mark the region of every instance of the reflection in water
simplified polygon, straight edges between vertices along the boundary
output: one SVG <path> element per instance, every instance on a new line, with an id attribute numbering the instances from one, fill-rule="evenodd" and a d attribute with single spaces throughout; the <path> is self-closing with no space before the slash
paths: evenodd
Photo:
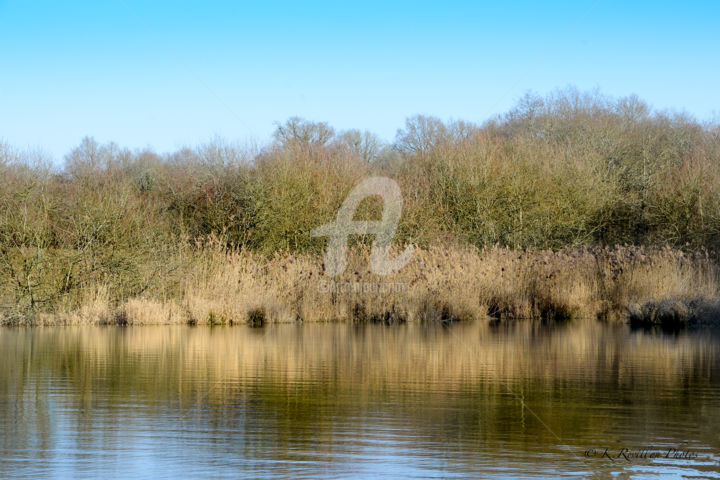
<path id="1" fill-rule="evenodd" d="M 71 477 L 75 478 L 180 477 L 214 478 L 261 477 L 473 477 L 478 476 L 545 477 L 563 474 L 576 478 L 621 471 L 621 478 L 660 473 L 720 478 L 720 339 L 709 334 L 652 335 L 593 323 L 556 328 L 524 322 L 510 326 L 456 325 L 451 328 L 417 326 L 281 325 L 263 328 L 121 327 L 77 327 L 0 330 L 0 478 Z M 610 459 L 585 454 L 590 448 L 617 454 L 622 448 L 664 451 L 671 447 L 694 453 L 695 459 Z"/>

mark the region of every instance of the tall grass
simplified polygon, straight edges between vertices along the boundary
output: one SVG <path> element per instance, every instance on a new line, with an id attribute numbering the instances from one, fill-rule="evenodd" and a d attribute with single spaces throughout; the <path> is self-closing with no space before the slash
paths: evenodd
<path id="1" fill-rule="evenodd" d="M 681 298 L 703 299 L 709 305 L 720 293 L 720 271 L 705 252 L 690 255 L 670 249 L 653 251 L 642 248 L 593 249 L 583 248 L 558 252 L 547 250 L 519 250 L 497 247 L 485 249 L 450 244 L 417 250 L 409 264 L 398 273 L 380 277 L 369 271 L 369 247 L 359 247 L 351 252 L 348 268 L 342 275 L 331 279 L 323 275 L 322 257 L 314 254 L 299 254 L 283 251 L 269 256 L 247 250 L 230 250 L 218 239 L 190 247 L 176 260 L 184 268 L 160 280 L 152 291 L 119 300 L 107 286 L 89 285 L 75 306 L 61 304 L 51 313 L 41 313 L 31 318 L 5 319 L 8 323 L 70 324 L 93 323 L 131 324 L 249 324 L 257 326 L 267 323 L 310 322 L 443 323 L 492 318 L 498 320 L 530 318 L 552 321 L 582 319 L 623 320 L 630 307 Z"/>
<path id="2" fill-rule="evenodd" d="M 509 112 L 482 125 L 417 116 L 408 120 L 391 145 L 364 131 L 336 132 L 327 125 L 293 118 L 279 128 L 269 145 L 249 148 L 218 141 L 164 155 L 148 151 L 133 151 L 85 138 L 58 169 L 38 155 L 0 145 L 0 305 L 6 322 L 45 314 L 99 317 L 88 312 L 106 303 L 108 319 L 122 312 L 129 320 L 139 299 L 164 311 L 162 318 L 225 322 L 262 308 L 270 319 L 373 317 L 383 308 L 403 318 L 478 316 L 485 310 L 501 316 L 560 316 L 585 309 L 590 313 L 615 312 L 620 304 L 669 295 L 715 296 L 714 252 L 720 247 L 720 126 L 700 123 L 682 114 L 656 112 L 635 97 L 615 99 L 568 89 L 543 97 L 527 95 Z M 344 198 L 357 182 L 370 175 L 387 175 L 400 183 L 404 204 L 397 242 L 419 245 L 418 264 L 401 273 L 414 284 L 401 306 L 399 300 L 331 302 L 326 308 L 310 287 L 299 287 L 300 273 L 280 269 L 285 257 L 303 259 L 303 275 L 319 276 L 324 240 L 310 236 L 313 228 L 333 220 Z M 377 218 L 382 205 L 371 198 L 363 202 L 357 218 Z M 632 254 L 633 267 L 613 273 L 612 261 L 630 262 L 629 252 L 641 252 L 650 263 L 644 264 Z M 685 262 L 680 255 L 705 249 L 711 253 L 698 264 Z M 361 258 L 373 237 L 358 236 L 352 239 Z M 486 289 L 479 282 L 484 272 L 495 272 Z M 548 262 L 547 268 L 527 263 L 529 257 Z M 638 249 L 604 247 L 633 244 Z M 622 279 L 608 282 L 602 273 Z M 174 305 L 167 312 L 157 305 Z"/>

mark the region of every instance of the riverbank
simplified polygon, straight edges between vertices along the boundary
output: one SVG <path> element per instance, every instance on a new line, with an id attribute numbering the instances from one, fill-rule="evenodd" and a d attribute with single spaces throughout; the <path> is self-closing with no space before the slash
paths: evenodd
<path id="1" fill-rule="evenodd" d="M 395 275 L 379 276 L 369 271 L 369 248 L 353 249 L 345 273 L 332 278 L 323 274 L 323 256 L 285 253 L 267 256 L 242 250 L 229 250 L 215 241 L 188 249 L 172 259 L 178 267 L 153 280 L 153 287 L 138 295 L 121 298 L 102 284 L 88 284 L 74 303 L 59 302 L 53 310 L 28 314 L 5 312 L 1 321 L 4 325 L 145 324 L 251 324 L 307 322 L 368 322 L 372 323 L 437 322 L 526 319 L 549 321 L 568 321 L 576 319 L 597 319 L 605 321 L 688 326 L 694 322 L 709 323 L 717 320 L 716 300 L 720 297 L 720 269 L 706 252 L 691 254 L 668 248 L 653 250 L 636 247 L 584 248 L 562 251 L 524 251 L 501 248 L 480 249 L 453 245 L 416 250 L 409 264 Z M 674 310 L 670 321 L 663 314 L 663 304 Z"/>
<path id="2" fill-rule="evenodd" d="M 392 143 L 358 130 L 337 132 L 327 124 L 290 117 L 265 145 L 237 145 L 220 140 L 167 153 L 128 149 L 86 138 L 60 162 L 33 151 L 20 151 L 0 142 L 0 322 L 6 324 L 148 323 L 207 324 L 337 321 L 397 323 L 526 318 L 549 320 L 592 318 L 648 324 L 690 324 L 712 311 L 719 298 L 716 262 L 720 246 L 720 125 L 656 110 L 634 97 L 616 99 L 569 89 L 543 97 L 526 96 L 510 111 L 481 125 L 421 116 L 409 118 Z M 368 272 L 368 251 L 375 235 L 350 235 L 350 245 L 359 250 L 343 277 L 327 278 L 321 266 L 327 240 L 311 235 L 317 227 L 333 222 L 350 192 L 369 177 L 387 177 L 397 184 L 403 202 L 392 244 L 418 246 L 412 262 L 394 276 L 378 277 Z M 358 205 L 353 221 L 381 219 L 386 206 L 379 196 L 370 196 Z"/>

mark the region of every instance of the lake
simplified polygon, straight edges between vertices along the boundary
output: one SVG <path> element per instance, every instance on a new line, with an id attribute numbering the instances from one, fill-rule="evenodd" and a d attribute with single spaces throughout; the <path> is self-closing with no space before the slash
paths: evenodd
<path id="1" fill-rule="evenodd" d="M 720 334 L 709 332 L 662 333 L 589 322 L 556 326 L 530 322 L 490 325 L 481 322 L 446 326 L 317 324 L 211 328 L 186 326 L 14 328 L 0 330 L 0 478 L 397 478 L 604 478 L 613 474 L 618 478 L 720 478 Z"/>

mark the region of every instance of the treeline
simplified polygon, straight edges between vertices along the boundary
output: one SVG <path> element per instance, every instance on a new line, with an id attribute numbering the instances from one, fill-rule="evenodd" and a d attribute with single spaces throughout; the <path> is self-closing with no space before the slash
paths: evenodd
<path id="1" fill-rule="evenodd" d="M 127 297 L 140 295 L 175 267 L 172 258 L 198 240 L 214 237 L 231 246 L 265 254 L 281 251 L 321 253 L 325 242 L 309 234 L 316 226 L 332 221 L 349 190 L 366 176 L 383 175 L 395 179 L 402 189 L 404 204 L 397 242 L 411 242 L 427 247 L 446 242 L 482 246 L 498 245 L 521 249 L 561 249 L 581 246 L 627 244 L 716 250 L 720 245 L 720 125 L 702 124 L 685 114 L 657 112 L 635 97 L 616 99 L 569 89 L 544 97 L 527 95 L 511 111 L 482 125 L 418 116 L 409 119 L 390 145 L 369 132 L 336 132 L 329 125 L 293 118 L 277 128 L 272 142 L 261 148 L 239 147 L 220 141 L 163 155 L 150 151 L 132 151 L 86 138 L 66 158 L 61 169 L 28 153 L 0 145 L 0 265 L 5 303 L 35 309 L 72 297 L 71 292 L 93 283 L 105 285 Z M 360 216 L 378 215 L 380 202 L 366 201 Z"/>

